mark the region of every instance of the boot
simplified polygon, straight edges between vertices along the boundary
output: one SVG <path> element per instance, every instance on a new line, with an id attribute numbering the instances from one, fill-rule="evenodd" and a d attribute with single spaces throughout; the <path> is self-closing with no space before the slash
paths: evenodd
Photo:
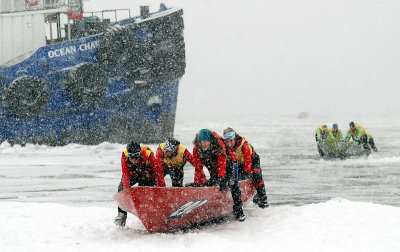
<path id="1" fill-rule="evenodd" d="M 117 216 L 114 220 L 115 225 L 120 227 L 124 227 L 126 223 L 127 215 L 121 212 L 119 212 Z"/>
<path id="2" fill-rule="evenodd" d="M 371 148 L 366 144 L 362 147 L 364 147 L 364 152 L 368 157 L 371 153 Z"/>
<path id="3" fill-rule="evenodd" d="M 261 208 L 265 208 L 269 207 L 269 205 L 267 201 L 267 198 L 265 189 L 265 185 L 263 183 L 262 185 L 256 188 L 257 192 L 257 193 L 253 198 L 253 202 L 256 204 Z"/>
<path id="4" fill-rule="evenodd" d="M 378 151 L 375 145 L 373 138 L 371 136 L 370 142 L 369 140 L 369 144 L 374 152 L 377 152 Z"/>
<path id="5" fill-rule="evenodd" d="M 245 220 L 246 219 L 246 215 L 244 213 L 242 208 L 241 208 L 234 213 L 235 217 L 236 220 L 241 222 Z"/>
<path id="6" fill-rule="evenodd" d="M 324 157 L 324 154 L 322 150 L 319 146 L 318 144 L 317 146 L 319 155 L 321 156 L 319 157 Z"/>
<path id="7" fill-rule="evenodd" d="M 261 196 L 259 197 L 258 206 L 263 209 L 266 208 L 270 207 L 269 206 L 268 202 L 267 201 L 267 196 L 265 195 L 263 196 Z"/>
<path id="8" fill-rule="evenodd" d="M 254 204 L 258 205 L 258 204 L 260 200 L 259 195 L 257 194 L 252 198 L 254 199 L 252 199 Z"/>
<path id="9" fill-rule="evenodd" d="M 371 147 L 370 149 L 368 142 L 367 137 L 365 134 L 361 139 L 362 145 L 363 143 L 364 153 L 368 156 L 369 156 L 371 152 Z"/>

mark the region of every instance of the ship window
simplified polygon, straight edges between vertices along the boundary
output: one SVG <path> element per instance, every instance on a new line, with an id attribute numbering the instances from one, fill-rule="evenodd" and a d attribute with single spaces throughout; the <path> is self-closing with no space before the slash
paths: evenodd
<path id="1" fill-rule="evenodd" d="M 46 38 L 47 44 L 51 44 L 63 41 L 66 39 L 66 35 L 67 33 L 66 29 L 66 25 L 68 22 L 68 17 L 66 14 L 62 13 L 54 13 L 56 14 L 47 15 L 45 18 L 45 28 Z"/>

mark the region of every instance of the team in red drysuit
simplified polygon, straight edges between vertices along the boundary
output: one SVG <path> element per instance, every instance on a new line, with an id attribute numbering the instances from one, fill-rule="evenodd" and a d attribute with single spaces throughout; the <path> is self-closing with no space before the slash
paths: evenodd
<path id="1" fill-rule="evenodd" d="M 239 180 L 251 178 L 255 187 L 257 191 L 257 195 L 253 199 L 254 203 L 258 205 L 261 208 L 265 208 L 269 206 L 267 199 L 265 187 L 260 164 L 260 160 L 259 156 L 255 151 L 253 147 L 248 143 L 246 139 L 238 134 L 231 128 L 228 128 L 223 131 L 224 141 L 227 147 L 234 152 L 237 159 L 239 171 Z"/>
<path id="2" fill-rule="evenodd" d="M 193 155 L 195 166 L 195 176 L 194 181 L 195 185 L 202 186 L 200 185 L 214 186 L 219 185 L 221 193 L 225 192 L 227 183 L 231 191 L 232 197 L 234 202 L 233 207 L 233 212 L 237 221 L 244 221 L 246 217 L 243 211 L 240 188 L 238 182 L 238 174 L 236 158 L 233 152 L 228 149 L 223 142 L 223 139 L 218 134 L 207 129 L 202 129 L 197 133 L 195 138 L 193 141 L 194 146 L 193 151 Z M 206 177 L 203 170 L 203 164 L 208 170 L 211 178 L 207 181 Z"/>
<path id="3" fill-rule="evenodd" d="M 166 186 L 164 178 L 161 167 L 159 166 L 154 154 L 150 148 L 145 146 L 140 146 L 138 142 L 132 141 L 134 142 L 129 143 L 126 148 L 123 152 L 121 158 L 122 176 L 121 181 L 118 187 L 118 192 L 129 188 L 137 183 L 140 186 L 155 186 L 164 187 Z M 118 226 L 122 227 L 126 224 L 127 212 L 118 207 L 118 215 L 113 222 Z"/>
<path id="4" fill-rule="evenodd" d="M 157 161 L 159 166 L 162 167 L 163 176 L 170 175 L 172 182 L 173 187 L 183 187 L 184 169 L 184 165 L 188 162 L 194 166 L 195 166 L 194 160 L 192 154 L 177 140 L 172 138 L 165 141 L 165 143 L 161 143 L 157 149 L 156 156 Z"/>

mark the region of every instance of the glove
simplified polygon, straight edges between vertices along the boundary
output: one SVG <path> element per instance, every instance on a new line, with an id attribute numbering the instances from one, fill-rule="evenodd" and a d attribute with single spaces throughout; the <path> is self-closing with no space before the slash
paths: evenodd
<path id="1" fill-rule="evenodd" d="M 225 178 L 221 178 L 219 182 L 220 190 L 221 193 L 224 193 L 226 189 L 226 183 Z"/>
<path id="2" fill-rule="evenodd" d="M 251 173 L 249 172 L 244 171 L 243 173 L 243 177 L 244 179 L 248 179 L 251 178 Z"/>
<path id="3" fill-rule="evenodd" d="M 219 185 L 219 180 L 216 179 L 212 177 L 213 178 L 211 178 L 207 181 L 206 186 L 214 186 Z"/>

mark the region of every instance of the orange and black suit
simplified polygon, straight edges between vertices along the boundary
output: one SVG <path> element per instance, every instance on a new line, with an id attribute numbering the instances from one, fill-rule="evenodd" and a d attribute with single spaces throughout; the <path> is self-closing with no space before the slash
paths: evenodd
<path id="1" fill-rule="evenodd" d="M 212 132 L 212 140 L 209 148 L 205 152 L 200 148 L 196 139 L 194 141 L 193 155 L 195 166 L 195 173 L 194 184 L 199 185 L 215 186 L 217 185 L 224 186 L 227 182 L 231 192 L 234 203 L 233 211 L 236 216 L 243 211 L 242 207 L 241 192 L 238 182 L 238 174 L 236 157 L 234 153 L 226 147 L 222 139 L 216 132 Z M 207 181 L 206 177 L 203 170 L 203 164 L 208 170 L 211 178 Z"/>
<path id="2" fill-rule="evenodd" d="M 150 148 L 145 146 L 141 146 L 141 159 L 138 165 L 135 165 L 129 161 L 127 149 L 123 152 L 121 158 L 122 176 L 121 181 L 118 187 L 118 193 L 125 189 L 127 189 L 136 184 L 140 186 L 155 186 L 164 187 L 166 186 L 161 167 L 160 168 L 153 153 Z M 123 212 L 126 216 L 126 212 L 119 208 L 118 207 L 118 212 Z"/>
<path id="3" fill-rule="evenodd" d="M 238 164 L 239 170 L 239 180 L 251 178 L 257 191 L 257 196 L 255 200 L 256 202 L 261 208 L 268 207 L 266 192 L 260 163 L 260 159 L 259 155 L 255 152 L 254 148 L 249 144 L 245 138 L 236 133 L 235 136 L 235 144 L 232 149 L 236 156 Z"/>

